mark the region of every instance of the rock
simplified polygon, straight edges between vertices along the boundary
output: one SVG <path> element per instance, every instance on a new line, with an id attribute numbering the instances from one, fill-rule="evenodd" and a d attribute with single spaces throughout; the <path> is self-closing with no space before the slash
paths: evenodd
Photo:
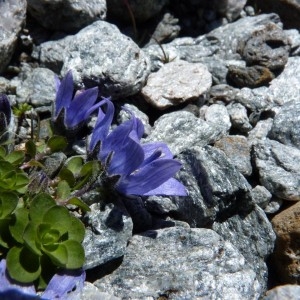
<path id="1" fill-rule="evenodd" d="M 215 10 L 219 13 L 223 15 L 231 22 L 239 17 L 239 16 L 247 1 L 248 0 L 220 0 L 214 0 L 212 5 Z"/>
<path id="2" fill-rule="evenodd" d="M 175 61 L 165 64 L 158 72 L 150 74 L 147 80 L 147 84 L 142 89 L 142 94 L 147 102 L 159 109 L 164 109 L 190 100 L 194 100 L 208 91 L 212 84 L 211 74 L 210 74 L 205 65 L 198 63 L 191 63 L 181 60 L 179 61 Z"/>
<path id="3" fill-rule="evenodd" d="M 295 201 L 300 201 L 300 151 L 296 148 L 284 145 L 276 141 L 267 139 L 254 145 L 253 152 L 256 168 L 258 168 L 260 183 L 264 186 L 274 195 L 280 198 Z"/>
<path id="4" fill-rule="evenodd" d="M 292 56 L 299 56 L 300 52 L 300 35 L 298 30 L 296 29 L 289 29 L 291 30 L 286 30 L 284 31 L 289 40 L 291 45 L 291 49 L 290 54 Z"/>
<path id="5" fill-rule="evenodd" d="M 231 124 L 229 115 L 227 110 L 225 106 L 220 104 L 212 104 L 206 109 L 205 116 L 205 121 L 209 124 L 219 127 L 221 132 L 223 131 L 224 134 L 228 134 L 230 127 L 231 129 Z"/>
<path id="6" fill-rule="evenodd" d="M 281 109 L 276 115 L 274 119 L 272 127 L 269 133 L 269 137 L 289 146 L 294 146 L 300 150 L 300 101 L 291 101 L 285 103 L 281 108 Z"/>
<path id="7" fill-rule="evenodd" d="M 257 299 L 260 292 L 260 286 L 252 269 L 247 266 L 243 257 L 229 241 L 224 241 L 218 234 L 211 230 L 202 228 L 192 229 L 181 227 L 174 227 L 155 231 L 148 231 L 141 235 L 133 236 L 129 243 L 126 254 L 120 267 L 113 273 L 98 280 L 94 283 L 100 290 L 123 298 L 138 299 L 157 299 L 162 296 L 171 299 L 197 299 L 210 297 L 218 299 L 222 296 L 222 299 Z"/>
<path id="8" fill-rule="evenodd" d="M 211 225 L 216 219 L 221 220 L 225 220 L 229 217 L 243 211 L 250 212 L 253 207 L 250 190 L 251 188 L 244 177 L 240 174 L 223 152 L 211 146 L 200 147 L 195 145 L 187 149 L 176 157 L 184 165 L 178 173 L 177 177 L 186 187 L 188 191 L 188 196 L 184 197 L 172 197 L 171 200 L 176 206 L 176 211 L 172 207 L 171 215 L 180 220 L 187 222 L 192 227 L 206 227 Z"/>
<path id="9" fill-rule="evenodd" d="M 117 19 L 125 21 L 129 23 L 133 21 L 131 15 L 132 14 L 136 22 L 144 22 L 158 14 L 160 12 L 167 2 L 167 0 L 130 0 L 125 2 L 117 0 L 111 0 L 107 1 L 108 12 Z"/>
<path id="10" fill-rule="evenodd" d="M 300 213 L 300 202 L 298 202 L 287 209 L 286 209 L 275 216 L 272 220 L 272 224 L 277 237 L 276 242 L 274 253 L 272 257 L 272 261 L 278 274 L 281 274 L 278 277 L 279 281 L 284 284 L 288 283 L 295 284 L 299 284 L 300 282 L 299 277 L 300 273 L 299 266 L 300 261 L 299 256 L 300 238 L 299 240 L 300 231 L 299 233 Z"/>
<path id="11" fill-rule="evenodd" d="M 57 174 L 64 164 L 67 158 L 67 156 L 62 152 L 55 152 L 47 156 L 46 156 L 43 162 L 44 168 L 45 173 L 51 178 L 53 178 Z"/>
<path id="12" fill-rule="evenodd" d="M 233 164 L 238 170 L 240 172 L 245 176 L 249 176 L 252 174 L 252 170 L 250 154 L 250 145 L 244 136 L 233 135 L 235 136 L 229 136 L 223 137 L 217 141 L 214 146 L 219 149 L 223 151 Z"/>
<path id="13" fill-rule="evenodd" d="M 192 113 L 185 111 L 179 111 L 166 114 L 160 117 L 154 124 L 152 131 L 145 141 L 145 142 L 154 141 L 162 141 L 166 142 L 174 155 L 178 154 L 186 149 L 193 147 L 194 145 L 203 146 L 214 142 L 223 135 L 223 131 L 218 127 L 212 125 L 199 118 L 195 117 Z"/>
<path id="14" fill-rule="evenodd" d="M 86 281 L 78 299 L 76 298 L 71 300 L 99 300 L 97 299 L 106 300 L 121 300 L 121 298 L 113 296 L 103 292 L 100 292 L 98 288 L 91 283 Z"/>
<path id="15" fill-rule="evenodd" d="M 298 300 L 299 298 L 300 290 L 300 286 L 296 285 L 281 285 L 283 286 L 278 286 L 268 291 L 263 299 L 264 300 Z"/>
<path id="16" fill-rule="evenodd" d="M 257 141 L 265 139 L 268 135 L 268 134 L 272 127 L 273 121 L 273 119 L 271 118 L 267 118 L 269 119 L 259 121 L 252 130 L 248 132 L 248 141 L 252 144 L 258 143 L 257 142 Z"/>
<path id="17" fill-rule="evenodd" d="M 213 223 L 212 229 L 214 230 L 227 241 L 231 242 L 240 252 L 245 258 L 250 267 L 254 269 L 263 290 L 267 288 L 268 270 L 265 262 L 267 258 L 273 251 L 275 239 L 275 235 L 270 222 L 262 209 L 257 206 L 256 205 L 254 210 L 247 214 L 239 213 L 231 217 L 224 221 Z"/>
<path id="18" fill-rule="evenodd" d="M 248 40 L 243 40 L 239 43 L 238 50 L 242 57 L 246 62 L 248 66 L 259 65 L 265 67 L 271 71 L 278 70 L 282 70 L 287 62 L 289 54 L 291 47 L 290 42 L 287 37 L 284 31 L 277 25 L 270 23 L 262 29 L 253 32 Z"/>
<path id="19" fill-rule="evenodd" d="M 15 49 L 17 45 L 17 41 L 18 35 L 24 25 L 26 17 L 26 7 L 27 5 L 25 0 L 12 0 L 8 1 L 1 1 L 0 4 L 1 17 L 0 20 L 0 73 L 4 72 L 10 61 L 14 53 Z"/>
<path id="20" fill-rule="evenodd" d="M 83 83 L 88 87 L 99 86 L 102 95 L 106 96 L 123 97 L 134 94 L 140 91 L 148 75 L 150 68 L 148 58 L 138 46 L 129 38 L 120 33 L 117 27 L 104 21 L 96 21 L 91 25 L 86 27 L 76 34 L 70 42 L 68 46 L 62 71 L 63 76 L 69 70 L 73 70 L 74 81 L 78 84 Z"/>
<path id="21" fill-rule="evenodd" d="M 31 16 L 32 16 L 44 27 L 53 30 L 59 30 L 63 31 L 72 32 L 80 29 L 100 19 L 102 20 L 106 18 L 106 0 L 95 0 L 86 2 L 86 1 L 59 0 L 50 2 L 46 0 L 28 0 L 28 10 Z"/>
<path id="22" fill-rule="evenodd" d="M 229 85 L 225 84 L 219 84 L 217 85 L 213 85 L 210 90 L 209 93 L 209 101 L 214 103 L 220 101 L 221 101 L 227 104 L 233 101 L 234 101 L 235 98 L 238 90 Z"/>
<path id="23" fill-rule="evenodd" d="M 46 68 L 37 68 L 33 69 L 25 67 L 27 68 L 23 68 L 19 76 L 12 81 L 16 88 L 17 103 L 22 103 L 26 102 L 30 104 L 35 107 L 49 106 L 49 112 L 51 112 L 51 105 L 55 99 L 56 92 L 55 83 L 55 73 L 50 70 Z"/>
<path id="24" fill-rule="evenodd" d="M 255 204 L 256 204 L 263 209 L 265 209 L 270 202 L 272 195 L 264 186 L 256 185 L 251 191 L 252 198 Z"/>
<path id="25" fill-rule="evenodd" d="M 267 85 L 269 82 L 275 78 L 275 75 L 267 68 L 262 66 L 256 65 L 257 66 L 245 67 L 233 66 L 229 66 L 227 76 L 229 81 L 235 86 L 240 88 L 244 87 L 248 87 L 253 88 Z"/>
<path id="26" fill-rule="evenodd" d="M 230 116 L 231 123 L 233 128 L 242 133 L 249 132 L 252 128 L 247 115 L 247 111 L 245 107 L 239 103 L 230 103 L 227 107 L 228 112 Z"/>
<path id="27" fill-rule="evenodd" d="M 85 237 L 83 243 L 86 259 L 84 267 L 86 269 L 90 269 L 99 266 L 123 256 L 126 250 L 126 246 L 129 239 L 132 235 L 133 226 L 132 221 L 123 205 L 118 200 L 115 204 L 107 204 L 105 205 L 97 203 L 90 206 L 91 210 L 84 218 L 85 223 L 87 224 Z"/>

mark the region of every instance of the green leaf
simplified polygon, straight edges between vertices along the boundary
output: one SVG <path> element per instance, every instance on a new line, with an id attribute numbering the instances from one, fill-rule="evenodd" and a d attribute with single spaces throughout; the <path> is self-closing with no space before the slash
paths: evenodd
<path id="1" fill-rule="evenodd" d="M 1 192 L 0 197 L 0 219 L 3 219 L 12 213 L 13 211 L 17 206 L 19 199 L 17 195 L 15 193 L 11 192 Z"/>
<path id="2" fill-rule="evenodd" d="M 75 156 L 73 157 L 72 157 L 67 161 L 66 166 L 74 175 L 75 177 L 80 173 L 83 163 L 84 162 L 82 157 L 80 156 Z"/>
<path id="3" fill-rule="evenodd" d="M 24 232 L 27 225 L 29 221 L 28 214 L 28 209 L 24 208 L 19 208 L 17 209 L 16 209 L 13 215 L 13 217 L 14 217 L 10 223 L 9 228 L 11 234 L 14 239 L 18 242 L 22 244 L 24 242 L 23 237 Z"/>
<path id="4" fill-rule="evenodd" d="M 60 171 L 58 175 L 59 178 L 61 178 L 61 180 L 65 180 L 69 185 L 71 187 L 73 187 L 76 181 L 74 176 L 72 172 L 68 169 L 65 167 L 63 167 Z"/>
<path id="5" fill-rule="evenodd" d="M 25 157 L 25 153 L 22 151 L 14 151 L 12 152 L 5 157 L 5 160 L 9 162 L 14 165 L 18 165 L 23 162 Z"/>
<path id="6" fill-rule="evenodd" d="M 33 159 L 28 162 L 27 163 L 28 166 L 33 167 L 38 167 L 42 169 L 44 169 L 44 165 L 38 161 Z"/>
<path id="7" fill-rule="evenodd" d="M 5 175 L 15 169 L 15 167 L 10 163 L 1 159 L 0 160 L 0 178 L 6 177 L 5 176 Z"/>
<path id="8" fill-rule="evenodd" d="M 67 247 L 63 244 L 57 244 L 57 246 L 53 251 L 50 251 L 50 247 L 43 247 L 43 250 L 46 255 L 50 258 L 54 265 L 65 268 L 68 261 L 68 252 Z"/>
<path id="9" fill-rule="evenodd" d="M 49 194 L 44 193 L 40 193 L 33 199 L 30 205 L 30 211 L 29 209 L 30 219 L 35 223 L 42 223 L 44 215 L 48 212 L 49 209 L 56 206 L 56 203 Z"/>
<path id="10" fill-rule="evenodd" d="M 4 147 L 0 146 L 0 157 L 3 158 L 6 156 L 6 151 Z"/>
<path id="11" fill-rule="evenodd" d="M 51 245 L 52 244 L 57 243 L 60 237 L 60 232 L 58 230 L 52 229 L 48 231 L 42 236 L 42 244 L 43 246 L 47 245 Z"/>
<path id="12" fill-rule="evenodd" d="M 16 174 L 16 176 L 15 180 L 16 180 L 15 184 L 15 188 L 14 188 L 17 192 L 21 193 L 25 193 L 27 189 L 26 185 L 27 186 L 29 182 L 29 178 L 28 178 L 27 174 L 23 173 L 19 173 L 21 174 Z"/>
<path id="13" fill-rule="evenodd" d="M 47 145 L 50 149 L 52 153 L 62 151 L 67 147 L 68 143 L 66 138 L 62 136 L 53 136 L 48 140 Z"/>
<path id="14" fill-rule="evenodd" d="M 18 247 L 14 247 L 9 250 L 6 258 L 7 264 L 7 269 L 10 276 L 15 280 L 22 283 L 31 283 L 35 280 L 40 276 L 41 270 L 40 261 L 38 256 L 31 252 L 25 247 L 20 248 Z"/>
<path id="15" fill-rule="evenodd" d="M 27 141 L 25 145 L 26 153 L 28 155 L 32 158 L 34 158 L 37 152 L 37 149 L 35 144 L 32 140 L 28 140 L 30 141 Z"/>
<path id="16" fill-rule="evenodd" d="M 9 244 L 11 244 L 12 240 L 11 233 L 10 235 L 9 227 L 10 219 L 8 218 L 6 219 L 0 219 L 0 246 L 4 247 L 5 248 L 9 248 Z"/>
<path id="17" fill-rule="evenodd" d="M 90 207 L 80 199 L 76 197 L 72 197 L 74 198 L 69 199 L 67 203 L 68 204 L 70 204 L 75 205 L 81 209 L 85 212 L 91 211 Z"/>
<path id="18" fill-rule="evenodd" d="M 66 248 L 67 250 L 67 255 L 68 259 L 67 263 L 65 267 L 68 269 L 77 269 L 82 267 L 84 263 L 85 259 L 85 257 L 84 250 L 82 246 L 79 242 L 71 240 L 68 240 L 62 243 Z"/>
<path id="19" fill-rule="evenodd" d="M 68 198 L 71 192 L 71 190 L 69 185 L 66 180 L 61 180 L 63 181 L 60 181 L 57 187 L 56 191 L 56 195 L 58 199 L 64 200 Z"/>
<path id="20" fill-rule="evenodd" d="M 29 222 L 26 227 L 24 231 L 23 238 L 26 246 L 33 252 L 37 255 L 40 256 L 42 255 L 41 250 L 42 245 L 38 235 L 38 224 L 32 223 L 34 222 Z"/>
<path id="21" fill-rule="evenodd" d="M 67 208 L 60 206 L 56 205 L 56 206 L 51 207 L 44 216 L 43 221 L 43 223 L 47 223 L 51 224 L 51 229 L 55 229 L 59 231 L 61 235 L 68 231 L 70 227 L 71 223 L 70 214 Z"/>
<path id="22" fill-rule="evenodd" d="M 85 235 L 85 227 L 84 225 L 79 219 L 72 215 L 70 215 L 70 220 L 71 224 L 68 229 L 68 239 L 78 241 L 80 244 L 83 240 Z"/>
<path id="23" fill-rule="evenodd" d="M 98 175 L 100 170 L 100 166 L 98 161 L 90 161 L 83 165 L 83 166 L 80 173 L 80 176 L 91 176 L 96 176 Z"/>

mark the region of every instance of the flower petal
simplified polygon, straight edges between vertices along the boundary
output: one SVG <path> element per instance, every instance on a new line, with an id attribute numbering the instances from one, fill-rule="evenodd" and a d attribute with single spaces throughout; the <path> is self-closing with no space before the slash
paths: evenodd
<path id="1" fill-rule="evenodd" d="M 161 185 L 154 189 L 143 194 L 145 196 L 157 195 L 174 196 L 186 196 L 187 194 L 187 192 L 185 186 L 177 180 L 173 178 L 171 178 L 165 182 Z"/>
<path id="2" fill-rule="evenodd" d="M 103 100 L 99 103 L 103 103 L 100 106 L 107 104 L 106 114 L 102 111 L 101 107 L 99 107 L 98 116 L 92 135 L 89 145 L 89 150 L 92 151 L 98 142 L 101 141 L 101 142 L 107 137 L 112 121 L 114 114 L 114 106 L 112 102 L 111 102 L 109 98 Z"/>
<path id="3" fill-rule="evenodd" d="M 143 144 L 142 145 L 145 155 L 145 159 L 148 159 L 154 152 L 158 150 L 161 152 L 161 156 L 158 158 L 167 159 L 172 159 L 173 157 L 173 155 L 168 147 L 165 143 L 161 142 L 153 142 L 149 143 Z"/>
<path id="4" fill-rule="evenodd" d="M 160 186 L 174 175 L 181 167 L 181 163 L 175 160 L 171 159 L 158 159 L 145 166 L 139 170 L 135 173 L 126 177 L 121 177 L 116 185 L 116 189 L 120 192 L 126 195 L 143 195 L 152 190 Z"/>
<path id="5" fill-rule="evenodd" d="M 69 106 L 71 102 L 73 95 L 74 86 L 72 73 L 73 72 L 69 71 L 68 72 L 59 84 L 56 78 L 56 87 L 58 87 L 55 103 L 55 117 L 57 118 L 59 114 L 63 108 L 67 109 Z"/>
<path id="6" fill-rule="evenodd" d="M 84 270 L 77 270 L 75 271 L 65 271 L 60 273 L 53 276 L 48 285 L 45 291 L 42 296 L 43 298 L 50 299 L 73 299 L 76 294 L 80 293 L 83 287 L 86 275 Z"/>
<path id="7" fill-rule="evenodd" d="M 93 105 L 96 101 L 98 96 L 98 87 L 88 89 L 76 95 L 66 111 L 65 122 L 65 126 L 68 128 L 72 128 L 74 127 L 87 118 L 86 114 L 87 112 Z"/>

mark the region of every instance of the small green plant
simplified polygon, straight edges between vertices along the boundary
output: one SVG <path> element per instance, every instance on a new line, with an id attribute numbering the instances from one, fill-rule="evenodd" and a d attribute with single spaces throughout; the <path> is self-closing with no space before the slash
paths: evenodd
<path id="1" fill-rule="evenodd" d="M 33 107 L 29 104 L 27 103 L 21 103 L 17 105 L 12 108 L 13 113 L 16 117 L 20 118 L 24 116 L 25 113 L 30 111 L 32 108 Z"/>

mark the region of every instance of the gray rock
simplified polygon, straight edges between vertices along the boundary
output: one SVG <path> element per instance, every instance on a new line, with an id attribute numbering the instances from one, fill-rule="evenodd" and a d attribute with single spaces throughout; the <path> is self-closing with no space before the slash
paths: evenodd
<path id="1" fill-rule="evenodd" d="M 213 3 L 213 8 L 219 13 L 223 15 L 231 22 L 239 17 L 240 14 L 247 1 L 248 0 L 214 0 Z"/>
<path id="2" fill-rule="evenodd" d="M 261 289 L 254 272 L 246 263 L 242 255 L 228 241 L 224 241 L 220 236 L 210 229 L 189 229 L 181 227 L 176 227 L 154 231 L 149 231 L 141 235 L 134 236 L 130 241 L 121 266 L 113 273 L 93 283 L 101 290 L 119 297 L 133 299 L 156 299 L 160 297 L 168 297 L 168 299 L 206 299 L 210 298 L 217 299 L 256 299 L 260 295 Z"/>
<path id="3" fill-rule="evenodd" d="M 162 66 L 162 67 L 158 72 L 150 74 L 147 80 L 147 84 L 142 89 L 142 94 L 147 102 L 159 109 L 164 109 L 190 100 L 194 100 L 209 90 L 212 84 L 211 74 L 210 74 L 205 65 L 198 63 L 191 63 L 177 59 L 176 61 L 170 62 Z"/>
<path id="4" fill-rule="evenodd" d="M 119 201 L 115 204 L 102 204 L 103 208 L 99 203 L 90 205 L 91 211 L 85 217 L 85 221 L 87 225 L 85 236 L 83 244 L 86 259 L 84 267 L 86 269 L 90 269 L 111 261 L 124 255 L 127 243 L 132 234 L 133 225 L 131 219 L 128 215 L 127 211 Z"/>
<path id="5" fill-rule="evenodd" d="M 121 298 L 110 295 L 109 294 L 104 292 L 100 292 L 98 288 L 94 285 L 91 283 L 86 281 L 84 284 L 84 286 L 78 298 L 72 298 L 72 300 L 100 300 L 98 299 L 105 300 L 121 300 Z"/>
<path id="6" fill-rule="evenodd" d="M 298 30 L 296 29 L 289 29 L 291 30 L 286 30 L 284 31 L 289 40 L 291 45 L 291 49 L 290 54 L 292 56 L 299 56 L 300 52 L 300 35 Z"/>
<path id="7" fill-rule="evenodd" d="M 213 104 L 207 107 L 205 114 L 205 121 L 209 124 L 220 128 L 220 131 L 224 133 L 225 134 L 223 135 L 228 134 L 229 130 L 231 127 L 230 117 L 227 110 L 225 106 L 220 104 Z"/>
<path id="8" fill-rule="evenodd" d="M 287 102 L 292 101 L 299 101 L 300 93 L 299 89 L 297 88 L 300 84 L 300 57 L 289 57 L 288 61 L 282 73 L 276 78 L 272 81 L 268 90 L 267 95 L 268 99 L 277 105 L 282 105 Z"/>
<path id="9" fill-rule="evenodd" d="M 276 237 L 270 222 L 262 209 L 257 206 L 256 205 L 254 210 L 247 214 L 239 213 L 222 222 L 215 222 L 212 227 L 213 229 L 227 241 L 230 241 L 240 252 L 245 258 L 248 264 L 254 269 L 256 273 L 262 288 L 267 289 L 268 270 L 265 261 L 268 256 L 272 253 L 274 246 Z"/>
<path id="10" fill-rule="evenodd" d="M 43 163 L 45 173 L 51 178 L 53 178 L 58 172 L 64 164 L 65 160 L 66 162 L 67 156 L 62 152 L 55 152 L 46 157 Z"/>
<path id="11" fill-rule="evenodd" d="M 300 151 L 296 148 L 284 145 L 276 141 L 266 139 L 266 140 L 257 143 L 254 147 L 254 157 L 256 166 L 259 172 L 260 182 L 265 187 L 274 195 L 280 198 L 288 200 L 299 201 L 300 199 Z"/>
<path id="12" fill-rule="evenodd" d="M 266 138 L 268 135 L 268 134 L 272 127 L 273 121 L 273 119 L 271 118 L 267 118 L 269 119 L 259 121 L 252 130 L 248 132 L 248 142 L 249 140 L 250 144 L 254 144 L 257 143 L 258 140 L 262 140 Z"/>
<path id="13" fill-rule="evenodd" d="M 13 80 L 13 84 L 17 87 L 16 88 L 17 103 L 22 103 L 26 102 L 34 106 L 34 107 L 49 106 L 49 112 L 51 112 L 51 105 L 55 99 L 56 92 L 55 85 L 55 73 L 50 70 L 46 68 L 37 68 L 33 69 L 25 67 L 27 68 L 22 68 L 22 70 L 18 77 Z"/>
<path id="14" fill-rule="evenodd" d="M 28 10 L 31 15 L 44 27 L 53 30 L 58 30 L 71 32 L 75 30 L 78 30 L 100 19 L 102 20 L 106 18 L 106 1 L 104 0 L 81 1 L 63 0 L 52 1 L 50 2 L 46 0 L 28 0 Z"/>
<path id="15" fill-rule="evenodd" d="M 272 127 L 269 133 L 269 137 L 278 141 L 286 145 L 293 146 L 300 149 L 300 101 L 291 101 L 285 103 L 282 107 L 280 111 L 275 116 Z"/>
<path id="16" fill-rule="evenodd" d="M 227 107 L 228 112 L 230 116 L 231 124 L 232 122 L 232 127 L 242 133 L 249 132 L 252 128 L 247 115 L 247 111 L 245 107 L 242 104 L 238 103 L 230 103 Z"/>
<path id="17" fill-rule="evenodd" d="M 251 191 L 252 198 L 255 204 L 256 204 L 263 209 L 265 209 L 270 202 L 272 195 L 264 186 L 256 185 Z"/>
<path id="18" fill-rule="evenodd" d="M 278 286 L 268 291 L 263 299 L 264 300 L 299 300 L 300 290 L 300 286 L 298 285 L 286 284 L 288 285 L 284 285 Z"/>
<path id="19" fill-rule="evenodd" d="M 282 206 L 283 202 L 283 200 L 279 198 L 273 197 L 273 198 L 264 209 L 265 213 L 268 214 L 273 214 L 278 213 Z"/>
<path id="20" fill-rule="evenodd" d="M 99 86 L 100 90 L 103 95 L 116 96 L 120 97 L 134 94 L 140 91 L 150 71 L 150 66 L 148 58 L 140 48 L 129 38 L 121 34 L 117 27 L 104 21 L 98 21 L 86 27 L 76 34 L 70 42 L 67 49 L 67 53 L 62 70 L 62 74 L 66 74 L 69 69 L 73 70 L 74 81 L 78 84 L 83 82 L 87 87 L 95 86 Z"/>
<path id="21" fill-rule="evenodd" d="M 226 84 L 220 84 L 216 85 L 213 85 L 210 90 L 209 93 L 209 101 L 215 103 L 219 101 L 221 101 L 227 104 L 231 102 L 235 99 L 238 89 L 236 89 Z"/>
<path id="22" fill-rule="evenodd" d="M 214 146 L 223 151 L 233 164 L 238 170 L 240 172 L 245 176 L 249 176 L 252 174 L 252 170 L 250 152 L 250 145 L 244 136 L 233 135 L 235 136 L 229 136 L 223 137 L 216 142 Z"/>
<path id="23" fill-rule="evenodd" d="M 154 124 L 152 131 L 145 141 L 162 141 L 166 142 L 174 155 L 176 155 L 185 150 L 190 148 L 194 145 L 203 146 L 214 142 L 223 135 L 223 130 L 219 127 L 209 124 L 203 120 L 194 116 L 192 113 L 185 111 L 179 111 L 166 114 L 160 117 Z"/>
<path id="24" fill-rule="evenodd" d="M 250 186 L 242 175 L 237 170 L 223 152 L 213 147 L 209 146 L 202 148 L 198 146 L 193 146 L 183 152 L 177 157 L 183 166 L 179 172 L 177 177 L 186 187 L 188 191 L 188 196 L 184 197 L 172 197 L 171 199 L 176 206 L 176 210 L 172 209 L 172 216 L 189 223 L 191 227 L 207 227 L 216 219 L 223 220 L 239 212 L 252 210 L 253 204 L 250 191 Z"/>
<path id="25" fill-rule="evenodd" d="M 167 0 L 130 0 L 127 7 L 126 2 L 116 0 L 107 1 L 108 10 L 109 14 L 113 15 L 115 18 L 123 20 L 128 22 L 132 22 L 131 13 L 132 13 L 136 22 L 143 22 L 156 15 L 160 12 L 167 2 Z"/>
<path id="26" fill-rule="evenodd" d="M 4 72 L 13 55 L 15 49 L 17 45 L 17 39 L 20 32 L 25 22 L 26 16 L 26 6 L 27 4 L 25 0 L 12 0 L 8 1 L 1 1 L 0 4 L 1 17 L 0 20 L 0 73 Z"/>

